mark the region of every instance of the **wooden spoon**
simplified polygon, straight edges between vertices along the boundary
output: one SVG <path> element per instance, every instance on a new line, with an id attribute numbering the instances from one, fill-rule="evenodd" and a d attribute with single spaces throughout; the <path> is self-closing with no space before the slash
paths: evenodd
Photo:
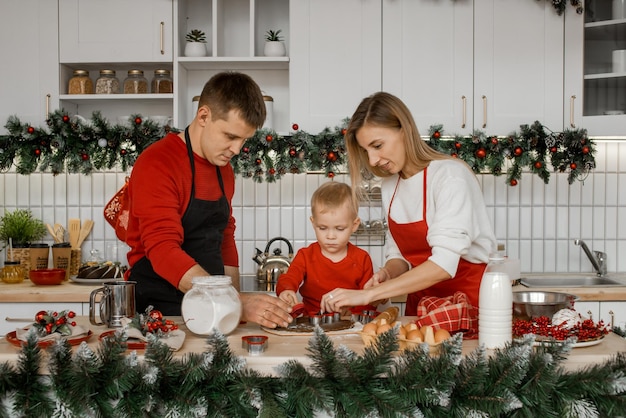
<path id="1" fill-rule="evenodd" d="M 56 233 L 52 225 L 51 225 L 47 223 L 46 222 L 46 226 L 49 233 L 52 237 L 56 243 L 60 242 L 58 241 Z"/>
<path id="2" fill-rule="evenodd" d="M 72 249 L 76 249 L 81 248 L 77 246 L 80 233 L 80 229 L 81 227 L 80 223 L 80 219 L 74 218 L 68 220 L 69 237 L 69 241 Z"/>
<path id="3" fill-rule="evenodd" d="M 77 243 L 77 247 L 79 248 L 83 245 L 82 244 L 89 234 L 91 232 L 94 222 L 93 220 L 87 219 L 82 224 L 79 235 Z"/>

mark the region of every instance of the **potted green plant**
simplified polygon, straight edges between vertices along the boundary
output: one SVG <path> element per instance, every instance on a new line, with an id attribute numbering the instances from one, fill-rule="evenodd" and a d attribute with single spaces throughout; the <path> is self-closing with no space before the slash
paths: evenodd
<path id="1" fill-rule="evenodd" d="M 276 30 L 268 30 L 265 35 L 266 42 L 264 48 L 264 55 L 267 56 L 277 57 L 286 55 L 286 51 L 285 46 L 283 42 L 283 36 L 281 35 L 282 29 Z"/>
<path id="2" fill-rule="evenodd" d="M 30 269 L 30 243 L 43 239 L 47 232 L 45 225 L 41 220 L 34 218 L 30 210 L 18 209 L 13 212 L 6 212 L 0 219 L 0 238 L 4 243 L 5 248 L 7 247 L 10 239 L 12 249 L 6 253 L 6 260 L 11 261 L 18 261 L 24 266 L 27 271 Z"/>
<path id="3" fill-rule="evenodd" d="M 198 29 L 194 29 L 189 32 L 185 35 L 186 43 L 184 54 L 188 57 L 202 57 L 207 55 L 206 42 L 206 33 Z"/>

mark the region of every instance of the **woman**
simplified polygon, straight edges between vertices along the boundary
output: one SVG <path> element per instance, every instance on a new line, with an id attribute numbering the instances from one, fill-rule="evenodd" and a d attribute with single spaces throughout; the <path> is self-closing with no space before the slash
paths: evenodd
<path id="1" fill-rule="evenodd" d="M 322 305 L 326 311 L 339 311 L 342 307 L 363 305 L 391 297 L 408 294 L 405 315 L 416 315 L 419 299 L 424 296 L 448 297 L 459 291 L 465 293 L 473 306 L 477 307 L 480 282 L 490 253 L 496 250 L 496 242 L 477 179 L 464 162 L 433 150 L 421 138 L 410 111 L 399 98 L 384 92 L 379 92 L 363 100 L 352 117 L 345 136 L 351 179 L 354 191 L 358 189 L 365 171 L 382 178 L 382 197 L 389 227 L 385 266 L 373 275 L 365 290 L 336 289 L 322 296 Z"/>

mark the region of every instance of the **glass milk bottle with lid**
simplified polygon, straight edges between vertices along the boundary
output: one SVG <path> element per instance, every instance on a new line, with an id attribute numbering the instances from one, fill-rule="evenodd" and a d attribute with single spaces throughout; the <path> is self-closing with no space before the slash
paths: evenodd
<path id="1" fill-rule="evenodd" d="M 242 307 L 238 292 L 232 285 L 231 277 L 223 275 L 214 275 L 196 277 L 192 279 L 192 288 L 184 295 L 182 303 L 182 317 L 188 329 L 196 335 L 208 335 L 217 330 L 225 335 L 231 333 L 238 325 L 241 317 Z"/>
<path id="2" fill-rule="evenodd" d="M 484 344 L 489 349 L 502 348 L 512 340 L 512 315 L 513 317 L 512 285 L 505 266 L 505 259 L 502 255 L 495 253 L 489 255 L 489 262 L 484 272 L 481 282 L 479 292 L 479 344 Z"/>

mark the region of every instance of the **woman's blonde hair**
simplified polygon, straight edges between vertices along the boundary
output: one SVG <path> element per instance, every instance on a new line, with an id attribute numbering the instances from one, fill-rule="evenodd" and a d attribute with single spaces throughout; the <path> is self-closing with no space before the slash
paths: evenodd
<path id="1" fill-rule="evenodd" d="M 319 211 L 326 209 L 335 209 L 340 207 L 347 203 L 353 217 L 356 218 L 358 215 L 358 202 L 355 197 L 350 186 L 345 183 L 330 181 L 319 186 L 313 194 L 311 200 L 311 210 L 313 217 Z"/>
<path id="2" fill-rule="evenodd" d="M 350 120 L 344 139 L 348 157 L 348 166 L 352 184 L 357 192 L 365 174 L 370 173 L 379 177 L 388 177 L 389 173 L 369 164 L 367 152 L 357 143 L 357 132 L 366 125 L 371 125 L 399 130 L 402 132 L 408 162 L 420 171 L 426 167 L 433 160 L 452 158 L 435 150 L 422 140 L 414 120 L 408 108 L 397 96 L 384 92 L 378 92 L 362 100 Z"/>

